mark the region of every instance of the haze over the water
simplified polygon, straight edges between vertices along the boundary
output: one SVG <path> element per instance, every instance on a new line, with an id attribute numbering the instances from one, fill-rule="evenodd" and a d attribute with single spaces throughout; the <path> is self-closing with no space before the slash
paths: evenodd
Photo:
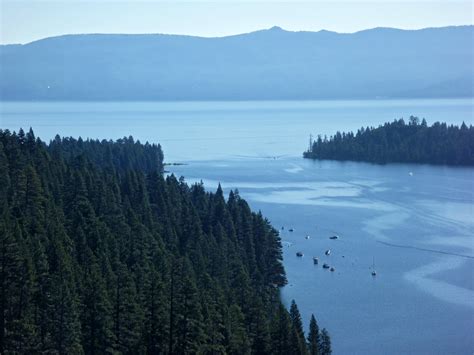
<path id="1" fill-rule="evenodd" d="M 473 23 L 473 6 L 471 1 L 459 0 L 442 2 L 429 0 L 414 1 L 400 0 L 396 2 L 383 0 L 366 2 L 317 0 L 297 3 L 292 2 L 254 1 L 227 1 L 213 2 L 193 1 L 189 2 L 175 1 L 113 1 L 109 0 L 95 1 L 74 0 L 70 1 L 16 0 L 0 0 L 0 44 L 26 43 L 43 38 L 65 34 L 92 33 L 165 33 L 215 37 L 249 32 L 278 25 L 288 30 L 318 31 L 322 29 L 339 32 L 353 32 L 376 27 L 392 27 L 406 29 L 415 29 L 456 25 L 467 25 Z"/>

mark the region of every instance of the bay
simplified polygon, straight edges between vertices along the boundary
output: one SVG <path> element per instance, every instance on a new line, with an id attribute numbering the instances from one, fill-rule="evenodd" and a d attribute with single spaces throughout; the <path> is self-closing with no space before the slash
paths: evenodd
<path id="1" fill-rule="evenodd" d="M 307 327 L 311 313 L 315 314 L 321 326 L 330 329 L 335 354 L 465 354 L 474 352 L 473 332 L 474 326 L 474 169 L 423 165 L 391 164 L 382 166 L 364 163 L 303 160 L 300 155 L 307 148 L 309 134 L 333 134 L 338 130 L 355 130 L 363 126 L 374 126 L 398 118 L 413 115 L 426 118 L 429 124 L 438 121 L 474 124 L 473 99 L 443 100 L 306 101 L 240 102 L 0 102 L 0 127 L 14 130 L 31 127 L 42 140 L 52 139 L 55 135 L 112 139 L 132 135 L 138 140 L 162 143 L 167 162 L 187 164 L 166 167 L 172 173 L 185 176 L 188 182 L 203 181 L 207 188 L 215 189 L 220 181 L 226 192 L 236 188 L 255 210 L 260 210 L 281 232 L 288 285 L 281 290 L 286 304 L 296 299 Z M 335 267 L 335 272 L 323 270 L 320 265 L 313 265 L 313 255 Z M 370 274 L 374 261 L 377 275 L 374 279 Z M 333 234 L 340 235 L 338 240 L 328 239 Z M 323 254 L 328 248 L 332 251 L 330 257 Z M 305 255 L 301 258 L 295 257 L 298 250 Z"/>

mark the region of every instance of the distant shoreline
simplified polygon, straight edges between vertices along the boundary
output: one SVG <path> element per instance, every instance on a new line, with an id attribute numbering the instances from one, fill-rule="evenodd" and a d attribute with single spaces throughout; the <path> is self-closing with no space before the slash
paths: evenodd
<path id="1" fill-rule="evenodd" d="M 91 99 L 85 100 L 79 99 L 75 100 L 45 99 L 33 99 L 29 100 L 25 99 L 14 99 L 2 100 L 0 97 L 0 103 L 73 103 L 202 103 L 216 102 L 220 103 L 231 102 L 229 103 L 262 102 L 339 102 L 374 101 L 411 101 L 424 100 L 428 101 L 437 100 L 441 100 L 445 101 L 450 100 L 474 100 L 474 96 L 457 96 L 427 97 L 378 97 L 374 98 L 364 97 L 357 98 L 353 97 L 349 98 L 316 98 L 294 99 L 281 99 L 277 98 L 273 99 L 261 99 L 257 98 L 253 99 L 203 99 L 199 100 L 183 99 L 129 99 Z"/>

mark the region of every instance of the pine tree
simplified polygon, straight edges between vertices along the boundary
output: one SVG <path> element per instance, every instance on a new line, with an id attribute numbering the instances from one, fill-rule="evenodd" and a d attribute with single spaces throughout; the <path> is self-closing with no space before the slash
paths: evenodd
<path id="1" fill-rule="evenodd" d="M 320 354 L 319 347 L 320 343 L 320 339 L 319 328 L 316 319 L 313 313 L 311 316 L 309 328 L 309 333 L 307 339 L 308 346 L 309 352 L 310 355 L 318 355 Z"/>
<path id="2" fill-rule="evenodd" d="M 83 348 L 81 342 L 81 330 L 79 316 L 78 302 L 72 290 L 73 288 L 66 276 L 67 271 L 61 267 L 58 274 L 54 275 L 52 281 L 53 288 L 52 291 L 52 336 L 53 348 L 60 354 L 79 354 L 83 353 Z"/>
<path id="3" fill-rule="evenodd" d="M 156 270 L 150 272 L 149 280 L 146 283 L 145 304 L 146 302 L 145 315 L 145 332 L 146 352 L 149 354 L 160 354 L 164 353 L 167 346 L 168 325 L 166 317 L 168 311 L 166 308 L 164 289 L 164 285 L 159 274 Z"/>
<path id="4" fill-rule="evenodd" d="M 292 347 L 295 353 L 300 354 L 306 354 L 307 352 L 305 338 L 304 333 L 301 316 L 297 306 L 294 300 L 292 300 L 290 308 L 290 316 L 292 329 L 291 338 Z"/>
<path id="5" fill-rule="evenodd" d="M 332 352 L 331 345 L 331 341 L 330 336 L 328 332 L 324 327 L 321 332 L 321 339 L 319 349 L 320 347 L 320 354 L 323 355 L 330 355 Z"/>
<path id="6" fill-rule="evenodd" d="M 250 354 L 250 342 L 247 335 L 245 328 L 245 320 L 240 308 L 234 304 L 229 308 L 228 313 L 227 329 L 228 337 L 228 348 L 227 350 L 229 354 L 241 355 L 245 355 Z"/>
<path id="7" fill-rule="evenodd" d="M 101 354 L 111 352 L 115 340 L 112 330 L 113 326 L 111 306 L 107 296 L 104 281 L 100 273 L 99 267 L 95 261 L 93 261 L 85 277 L 84 289 L 83 293 L 81 317 L 82 331 L 82 343 L 86 354 Z"/>
<path id="8" fill-rule="evenodd" d="M 192 274 L 193 272 L 190 262 L 186 257 L 180 260 L 178 279 L 176 284 L 177 292 L 177 296 L 175 309 L 176 329 L 176 344 L 174 351 L 179 354 L 194 353 L 200 351 L 204 336 L 202 332 L 203 324 L 200 301 L 199 300 L 197 287 Z"/>
<path id="9" fill-rule="evenodd" d="M 116 348 L 118 352 L 125 353 L 130 349 L 139 349 L 140 330 L 142 319 L 142 315 L 140 311 L 134 283 L 129 273 L 124 265 L 119 265 L 117 272 L 115 287 L 113 309 L 114 314 L 113 319 L 114 324 L 113 328 L 116 341 Z"/>
<path id="10" fill-rule="evenodd" d="M 291 320 L 288 312 L 282 304 L 280 304 L 272 322 L 271 339 L 272 337 L 271 352 L 272 354 L 285 355 L 292 354 L 295 349 L 292 348 L 291 338 L 292 332 Z"/>

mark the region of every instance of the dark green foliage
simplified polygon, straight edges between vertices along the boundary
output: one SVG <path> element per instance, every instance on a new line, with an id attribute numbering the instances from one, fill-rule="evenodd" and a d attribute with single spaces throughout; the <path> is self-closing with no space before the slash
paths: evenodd
<path id="1" fill-rule="evenodd" d="M 245 329 L 245 321 L 244 316 L 241 310 L 238 306 L 234 304 L 229 308 L 227 318 L 227 333 L 229 338 L 228 343 L 227 350 L 229 354 L 250 354 L 250 344 L 249 340 L 248 335 Z"/>
<path id="2" fill-rule="evenodd" d="M 275 313 L 274 317 L 272 321 L 271 340 L 271 354 L 283 355 L 292 354 L 297 348 L 293 348 L 292 339 L 293 332 L 292 331 L 292 326 L 290 316 L 288 312 L 283 305 L 280 305 Z"/>
<path id="3" fill-rule="evenodd" d="M 48 149 L 56 159 L 58 155 L 67 160 L 80 158 L 84 158 L 98 167 L 115 170 L 123 173 L 129 171 L 140 171 L 144 173 L 158 172 L 162 172 L 163 168 L 163 154 L 160 145 L 149 144 L 149 143 L 142 144 L 131 137 L 125 137 L 116 141 L 96 140 L 88 140 L 84 141 L 80 138 L 77 140 L 71 137 L 62 139 L 58 136 L 50 142 Z"/>
<path id="4" fill-rule="evenodd" d="M 253 213 L 245 201 L 233 190 L 226 202 L 221 187 L 214 193 L 207 193 L 201 184 L 189 186 L 181 179 L 162 176 L 163 156 L 159 146 L 140 143 L 128 138 L 113 142 L 56 138 L 48 145 L 35 138 L 32 131 L 15 133 L 0 131 L 0 353 L 115 354 L 232 354 L 305 353 L 303 328 L 296 304 L 292 305 L 291 316 L 279 301 L 279 287 L 286 283 L 279 236 L 261 214 Z"/>
<path id="5" fill-rule="evenodd" d="M 429 127 L 424 119 L 420 123 L 417 117 L 411 116 L 408 125 L 402 119 L 374 128 L 362 128 L 356 132 L 343 133 L 337 132 L 335 136 L 328 138 L 319 136 L 313 143 L 309 151 L 304 153 L 304 158 L 342 160 L 365 161 L 382 164 L 392 162 L 409 163 L 420 163 L 450 165 L 474 165 L 474 127 L 470 125 L 469 128 L 464 122 L 460 127 L 437 122 Z"/>
<path id="6" fill-rule="evenodd" d="M 292 349 L 297 351 L 298 354 L 307 354 L 307 348 L 303 328 L 301 316 L 297 306 L 294 300 L 293 300 L 290 307 L 290 315 L 292 331 L 292 336 L 291 340 L 292 344 Z"/>
<path id="7" fill-rule="evenodd" d="M 310 355 L 319 355 L 320 353 L 319 347 L 320 345 L 320 340 L 319 327 L 317 323 L 316 319 L 312 313 L 310 321 L 309 330 L 309 331 L 307 339 L 308 348 L 309 352 Z"/>
<path id="8" fill-rule="evenodd" d="M 331 342 L 330 337 L 328 332 L 324 327 L 321 332 L 320 350 L 320 354 L 323 355 L 331 355 L 332 351 L 331 346 Z"/>

